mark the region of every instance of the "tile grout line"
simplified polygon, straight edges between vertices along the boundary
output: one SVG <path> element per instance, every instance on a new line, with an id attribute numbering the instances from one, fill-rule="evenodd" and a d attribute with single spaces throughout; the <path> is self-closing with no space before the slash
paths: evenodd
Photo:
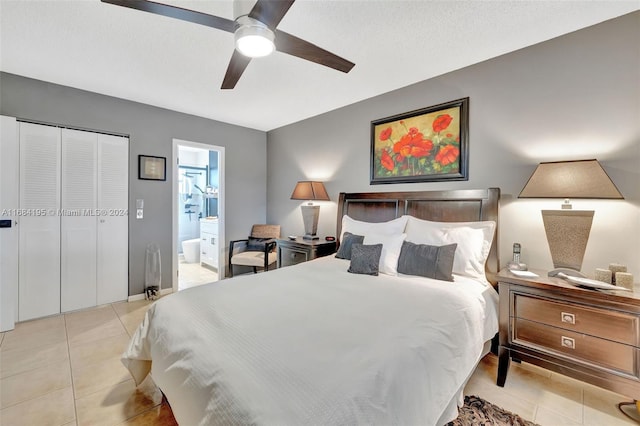
<path id="1" fill-rule="evenodd" d="M 120 315 L 113 305 L 112 303 L 111 306 L 115 313 L 118 320 L 124 329 L 129 338 L 130 340 L 132 336 L 122 320 Z M 127 303 L 129 303 L 128 301 Z"/>
<path id="2" fill-rule="evenodd" d="M 582 409 L 581 414 L 582 412 L 581 424 L 584 425 L 585 423 L 585 408 L 584 399 L 585 399 L 584 395 L 585 393 L 584 386 L 581 386 L 581 395 Z"/>
<path id="3" fill-rule="evenodd" d="M 71 379 L 72 396 L 73 400 L 74 414 L 74 420 L 77 426 L 78 424 L 78 415 L 76 403 L 76 394 L 74 380 L 73 370 L 71 366 L 71 358 L 70 349 L 69 336 L 67 328 L 66 314 L 63 314 L 63 319 L 65 326 L 65 332 L 67 344 L 67 348 L 69 363 L 69 368 Z"/>
<path id="4" fill-rule="evenodd" d="M 536 403 L 534 408 L 533 419 L 531 421 L 535 423 L 537 422 L 538 411 L 540 406 L 538 403 Z"/>

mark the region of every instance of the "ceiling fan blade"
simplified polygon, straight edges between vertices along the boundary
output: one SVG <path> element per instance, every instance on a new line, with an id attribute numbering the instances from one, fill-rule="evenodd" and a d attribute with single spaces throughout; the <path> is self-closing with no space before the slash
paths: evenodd
<path id="1" fill-rule="evenodd" d="M 311 43 L 282 31 L 276 29 L 275 34 L 275 40 L 276 50 L 294 56 L 313 62 L 347 73 L 356 65 L 349 61 L 323 49 Z"/>
<path id="2" fill-rule="evenodd" d="M 287 12 L 295 0 L 258 0 L 252 9 L 248 16 L 261 22 L 270 28 L 275 29 Z"/>
<path id="3" fill-rule="evenodd" d="M 235 31 L 235 22 L 232 20 L 187 9 L 146 0 L 101 0 L 102 2 L 129 8 L 169 17 L 218 29 L 232 33 Z"/>
<path id="4" fill-rule="evenodd" d="M 251 58 L 245 56 L 236 50 L 235 49 L 230 61 L 222 84 L 221 89 L 233 89 L 246 68 L 251 60 Z"/>

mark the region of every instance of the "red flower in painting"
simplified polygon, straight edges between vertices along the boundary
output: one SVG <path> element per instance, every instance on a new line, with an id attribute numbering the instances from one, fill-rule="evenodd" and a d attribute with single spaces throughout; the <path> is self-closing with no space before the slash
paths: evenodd
<path id="1" fill-rule="evenodd" d="M 379 140 L 384 141 L 388 140 L 391 135 L 392 131 L 391 127 L 388 127 L 380 132 Z"/>
<path id="2" fill-rule="evenodd" d="M 452 145 L 446 145 L 440 149 L 440 151 L 436 154 L 435 159 L 438 162 L 443 166 L 445 166 L 455 162 L 459 155 L 459 149 Z"/>
<path id="3" fill-rule="evenodd" d="M 450 124 L 453 119 L 449 114 L 443 114 L 436 117 L 436 118 L 433 123 L 433 130 L 437 133 L 447 128 Z"/>
<path id="4" fill-rule="evenodd" d="M 381 155 L 381 159 L 380 160 L 383 167 L 390 171 L 392 171 L 393 170 L 395 165 L 393 160 L 387 151 L 388 150 L 383 150 Z"/>
<path id="5" fill-rule="evenodd" d="M 432 141 L 425 139 L 423 134 L 413 127 L 409 129 L 409 133 L 403 136 L 393 147 L 393 151 L 403 157 L 413 156 L 414 157 L 423 157 L 428 156 L 433 147 Z"/>

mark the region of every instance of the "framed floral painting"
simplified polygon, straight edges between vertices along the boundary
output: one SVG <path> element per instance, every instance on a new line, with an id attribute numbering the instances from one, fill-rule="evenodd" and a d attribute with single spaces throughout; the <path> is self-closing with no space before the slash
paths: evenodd
<path id="1" fill-rule="evenodd" d="M 469 97 L 377 120 L 371 122 L 371 184 L 468 180 L 468 109 Z"/>

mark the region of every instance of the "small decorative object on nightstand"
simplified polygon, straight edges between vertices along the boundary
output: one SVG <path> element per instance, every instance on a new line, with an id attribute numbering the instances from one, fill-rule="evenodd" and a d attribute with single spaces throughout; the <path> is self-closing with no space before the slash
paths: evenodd
<path id="1" fill-rule="evenodd" d="M 499 319 L 499 360 L 497 386 L 505 386 L 510 360 L 524 361 L 636 399 L 640 399 L 640 296 L 628 291 L 622 292 L 581 288 L 559 278 L 547 277 L 544 271 L 537 271 L 540 276 L 531 278 L 519 277 L 507 270 L 503 270 L 498 276 L 500 300 Z"/>
<path id="2" fill-rule="evenodd" d="M 309 240 L 299 237 L 294 240 L 277 239 L 277 251 L 278 267 L 282 267 L 289 266 L 304 262 L 335 253 L 337 249 L 336 241 L 327 241 L 323 239 L 313 240 Z"/>
<path id="3" fill-rule="evenodd" d="M 521 245 L 518 243 L 513 243 L 513 256 L 512 261 L 508 262 L 507 269 L 512 270 L 525 271 L 528 269 L 526 264 L 521 262 L 520 261 L 521 249 Z"/>

